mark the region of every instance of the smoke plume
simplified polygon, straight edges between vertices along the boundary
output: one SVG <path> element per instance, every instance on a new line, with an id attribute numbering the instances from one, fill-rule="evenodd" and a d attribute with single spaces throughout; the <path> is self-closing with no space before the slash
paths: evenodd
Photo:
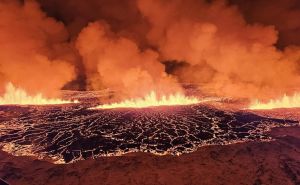
<path id="1" fill-rule="evenodd" d="M 289 47 L 282 51 L 278 50 L 275 46 L 278 38 L 278 32 L 274 26 L 266 26 L 258 23 L 252 24 L 248 24 L 235 6 L 230 6 L 224 1 L 214 1 L 208 4 L 204 1 L 190 0 L 159 1 L 139 0 L 138 5 L 141 11 L 151 24 L 151 28 L 147 35 L 149 42 L 157 47 L 161 55 L 164 60 L 175 60 L 184 61 L 188 64 L 174 71 L 181 81 L 186 82 L 199 83 L 200 87 L 203 91 L 223 96 L 237 97 L 260 98 L 275 96 L 285 93 L 294 88 L 299 84 L 299 49 L 295 47 L 291 48 Z"/>
<path id="2" fill-rule="evenodd" d="M 143 96 L 153 90 L 161 94 L 167 94 L 182 91 L 180 83 L 197 83 L 199 88 L 203 93 L 221 96 L 241 98 L 271 98 L 294 92 L 299 88 L 300 76 L 300 45 L 298 32 L 300 25 L 298 20 L 300 9 L 299 3 L 295 0 L 265 1 L 227 0 L 127 0 L 123 1 L 113 0 L 68 0 L 64 1 L 58 0 L 24 0 L 24 2 L 1 0 L 0 5 L 0 43 L 0 83 L 1 89 L 9 81 L 31 92 L 41 92 L 49 95 L 63 87 L 67 87 L 71 84 L 76 87 L 82 85 L 80 78 L 85 80 L 85 88 L 89 90 L 97 90 L 107 88 L 119 91 L 130 97 Z"/>
<path id="3" fill-rule="evenodd" d="M 40 9 L 38 4 L 33 1 L 27 1 L 23 4 L 13 0 L 2 0 L 0 3 L 0 73 L 0 87 L 2 91 L 6 84 L 6 83 L 11 82 L 16 85 L 27 90 L 29 93 L 36 93 L 40 92 L 46 95 L 51 95 L 64 86 L 64 84 L 73 79 L 75 75 L 73 65 L 67 62 L 68 58 L 72 58 L 69 53 L 68 44 L 66 41 L 68 37 L 68 34 L 63 24 L 58 22 L 53 19 L 46 16 Z"/>
<path id="4" fill-rule="evenodd" d="M 159 62 L 157 53 L 149 49 L 141 51 L 133 41 L 126 38 L 117 36 L 109 30 L 109 26 L 103 23 L 97 22 L 96 23 L 92 23 L 82 30 L 78 38 L 76 45 L 79 52 L 83 58 L 83 62 L 86 69 L 88 83 L 88 87 L 93 89 L 110 88 L 120 91 L 130 96 L 142 96 L 154 90 L 156 92 L 163 94 L 175 93 L 181 89 L 175 79 L 165 73 L 164 65 Z"/>
<path id="5" fill-rule="evenodd" d="M 291 45 L 300 45 L 300 38 L 299 34 L 300 30 L 300 23 L 299 19 L 300 15 L 300 1 L 296 0 L 276 0 L 272 1 L 262 0 L 249 1 L 241 0 L 229 0 L 233 4 L 237 4 L 239 9 L 243 14 L 247 22 L 254 23 L 258 22 L 269 25 L 274 25 L 276 29 L 279 33 L 279 39 L 276 45 L 282 48 Z"/>

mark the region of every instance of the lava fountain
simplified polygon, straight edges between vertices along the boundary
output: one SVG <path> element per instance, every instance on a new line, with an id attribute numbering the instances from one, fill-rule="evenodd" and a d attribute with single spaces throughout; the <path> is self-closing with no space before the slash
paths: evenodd
<path id="1" fill-rule="evenodd" d="M 266 109 L 284 108 L 293 108 L 300 107 L 300 93 L 295 93 L 294 95 L 290 96 L 285 95 L 282 97 L 278 99 L 273 99 L 266 103 L 260 102 L 259 100 L 255 100 L 250 104 L 249 109 L 255 110 L 257 109 L 261 109 L 268 110 Z"/>
<path id="2" fill-rule="evenodd" d="M 26 91 L 20 88 L 15 87 L 12 83 L 8 83 L 6 86 L 6 90 L 4 95 L 2 96 L 4 97 L 0 97 L 0 105 L 50 105 L 61 104 L 78 103 L 78 101 L 76 100 L 72 101 L 59 99 L 48 99 L 46 98 L 40 93 L 34 96 L 32 96 L 28 95 Z"/>
<path id="3" fill-rule="evenodd" d="M 165 96 L 158 97 L 156 93 L 157 92 L 151 91 L 150 93 L 143 98 L 131 99 L 130 99 L 117 103 L 106 104 L 100 105 L 92 109 L 104 109 L 125 108 L 139 108 L 152 107 L 161 106 L 182 105 L 187 105 L 196 104 L 204 101 L 206 100 L 199 100 L 198 98 L 194 97 L 188 97 L 180 93 L 173 94 L 168 96 L 163 95 Z"/>

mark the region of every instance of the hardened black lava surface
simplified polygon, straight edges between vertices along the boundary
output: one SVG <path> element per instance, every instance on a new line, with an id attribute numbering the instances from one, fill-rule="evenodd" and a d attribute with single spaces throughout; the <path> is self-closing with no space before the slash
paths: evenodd
<path id="1" fill-rule="evenodd" d="M 286 120 L 265 118 L 254 114 L 243 112 L 230 112 L 219 110 L 210 106 L 200 105 L 169 107 L 158 107 L 139 109 L 92 110 L 88 109 L 85 105 L 64 105 L 40 107 L 36 106 L 0 106 L 0 144 L 12 144 L 17 151 L 19 147 L 30 146 L 31 152 L 35 154 L 42 154 L 48 156 L 55 156 L 62 159 L 67 163 L 79 159 L 93 158 L 99 156 L 113 155 L 136 151 L 149 152 L 157 154 L 169 154 L 176 155 L 196 150 L 198 147 L 210 144 L 226 144 L 241 141 L 270 139 L 266 132 L 270 128 L 276 126 L 283 126 L 297 124 L 297 122 Z"/>

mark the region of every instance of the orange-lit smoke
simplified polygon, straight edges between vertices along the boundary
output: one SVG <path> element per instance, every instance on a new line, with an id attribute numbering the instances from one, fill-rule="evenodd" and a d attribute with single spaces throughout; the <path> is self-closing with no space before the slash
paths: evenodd
<path id="1" fill-rule="evenodd" d="M 138 4 L 140 9 L 150 22 L 152 27 L 147 36 L 148 40 L 158 48 L 164 60 L 175 60 L 184 61 L 188 64 L 179 68 L 173 72 L 179 77 L 181 81 L 199 83 L 203 91 L 223 96 L 249 98 L 264 98 L 277 96 L 294 89 L 298 86 L 300 81 L 299 74 L 299 48 L 286 48 L 285 51 L 279 51 L 274 45 L 278 38 L 278 33 L 273 26 L 266 26 L 259 24 L 248 24 L 244 19 L 236 7 L 227 5 L 225 1 L 214 1 L 210 4 L 204 1 L 192 0 L 185 1 L 181 0 L 168 1 L 160 0 L 155 1 L 145 0 L 138 0 Z"/>
<path id="2" fill-rule="evenodd" d="M 228 0 L 232 3 L 237 4 L 239 8 L 242 12 L 247 21 L 252 23 L 259 22 L 270 25 L 274 25 L 276 29 L 280 32 L 279 39 L 277 45 L 282 48 L 282 47 L 290 45 L 300 45 L 300 34 L 299 36 L 300 28 L 300 23 L 299 19 L 300 15 L 300 0 L 278 0 L 274 1 L 258 0 L 253 1 L 243 0 Z"/>
<path id="3" fill-rule="evenodd" d="M 0 92 L 3 92 L 6 83 L 11 82 L 19 87 L 26 89 L 30 94 L 41 93 L 48 96 L 52 96 L 69 81 L 73 79 L 75 75 L 74 68 L 68 61 L 67 63 L 69 53 L 67 48 L 68 43 L 65 42 L 68 36 L 63 24 L 56 21 L 52 18 L 47 17 L 40 9 L 37 3 L 33 1 L 25 1 L 24 5 L 15 0 L 2 0 L 0 3 Z"/>
<path id="4" fill-rule="evenodd" d="M 160 94 L 170 94 L 181 91 L 181 88 L 173 77 L 165 73 L 164 65 L 159 62 L 158 57 L 159 57 L 158 53 L 150 49 L 143 50 L 142 52 L 132 40 L 122 37 L 117 36 L 110 31 L 108 26 L 103 23 L 97 22 L 89 24 L 85 29 L 83 29 L 78 38 L 76 45 L 79 52 L 83 58 L 83 62 L 87 72 L 88 86 L 93 89 L 110 88 L 120 91 L 130 97 L 144 96 L 151 91 L 154 91 Z"/>
<path id="5" fill-rule="evenodd" d="M 51 95 L 81 74 L 86 84 L 86 89 L 96 90 L 106 88 L 120 91 L 128 97 L 143 97 L 152 91 L 156 92 L 160 95 L 168 95 L 183 91 L 179 83 L 188 82 L 199 84 L 199 89 L 204 93 L 235 98 L 266 99 L 274 98 L 293 93 L 299 88 L 300 80 L 300 50 L 298 45 L 287 46 L 290 39 L 284 39 L 284 49 L 280 50 L 276 47 L 277 41 L 282 31 L 288 33 L 283 27 L 292 30 L 298 30 L 298 10 L 286 16 L 288 25 L 284 26 L 284 17 L 280 19 L 281 23 L 267 21 L 257 22 L 267 16 L 261 13 L 258 19 L 251 19 L 251 23 L 247 22 L 240 10 L 233 3 L 240 0 L 228 0 L 231 4 L 224 0 L 174 0 L 170 1 L 162 0 L 131 0 L 123 1 L 113 0 L 109 1 L 103 0 L 55 0 L 49 1 L 37 0 L 42 4 L 43 11 L 39 8 L 38 3 L 32 0 L 25 0 L 24 4 L 14 0 L 2 0 L 0 4 L 0 89 L 9 81 L 25 89 L 30 93 L 40 92 L 47 95 Z M 170 71 L 161 63 L 167 61 L 180 61 L 183 65 L 175 65 Z M 78 69 L 78 60 L 82 67 Z M 290 0 L 285 5 L 296 1 Z"/>

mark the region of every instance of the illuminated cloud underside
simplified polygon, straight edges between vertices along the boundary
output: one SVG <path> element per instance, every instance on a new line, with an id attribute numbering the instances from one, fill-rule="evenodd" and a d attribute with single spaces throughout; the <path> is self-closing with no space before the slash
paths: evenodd
<path id="1" fill-rule="evenodd" d="M 4 97 L 0 97 L 0 105 L 46 105 L 63 104 L 74 103 L 78 103 L 78 101 L 77 100 L 73 101 L 57 99 L 46 99 L 42 94 L 38 94 L 34 96 L 32 96 L 28 95 L 26 91 L 22 89 L 18 88 L 15 87 L 12 83 L 8 83 L 6 86 L 6 90 L 4 95 L 2 96 Z"/>

